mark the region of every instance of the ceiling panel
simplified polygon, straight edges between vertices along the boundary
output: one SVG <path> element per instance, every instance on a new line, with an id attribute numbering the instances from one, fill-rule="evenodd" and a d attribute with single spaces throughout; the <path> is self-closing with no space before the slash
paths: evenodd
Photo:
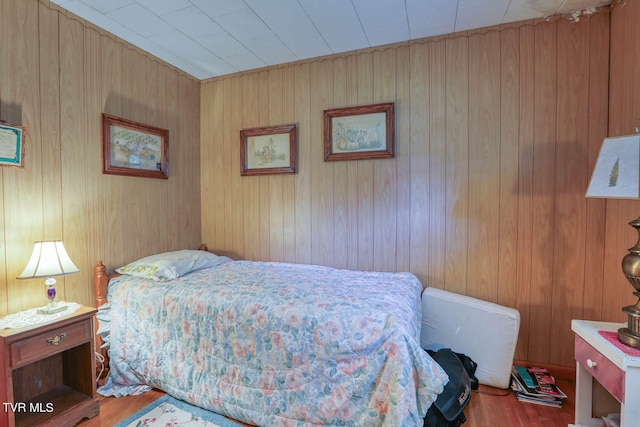
<path id="1" fill-rule="evenodd" d="M 246 0 L 250 8 L 258 15 L 269 28 L 273 29 L 274 33 L 283 44 L 289 48 L 298 59 L 327 55 L 332 52 L 313 22 L 297 0 L 275 0 L 269 3 L 262 0 Z"/>
<path id="2" fill-rule="evenodd" d="M 496 17 L 501 16 L 500 23 L 504 20 L 501 18 L 506 15 L 510 0 L 461 0 L 456 17 L 456 31 L 461 31 L 495 25 Z"/>
<path id="3" fill-rule="evenodd" d="M 593 8 L 609 5 L 612 0 L 49 0 L 61 7 L 195 77 L 202 79 L 303 59 L 506 23 L 522 20 L 547 17 L 559 13 L 571 13 L 570 18 L 577 19 L 593 12 Z"/>
<path id="4" fill-rule="evenodd" d="M 186 0 L 135 0 L 141 5 L 150 11 L 152 11 L 159 16 L 162 16 L 172 12 L 187 8 L 193 5 L 192 1 Z"/>
<path id="5" fill-rule="evenodd" d="M 357 49 L 362 47 L 369 46 L 369 44 L 357 15 L 354 7 L 351 1 L 339 0 L 328 0 L 321 2 L 314 0 L 298 0 L 333 53 L 343 52 Z"/>
<path id="6" fill-rule="evenodd" d="M 207 15 L 212 18 L 216 18 L 240 11 L 247 7 L 246 3 L 242 0 L 190 0 L 193 4 L 197 6 Z"/>
<path id="7" fill-rule="evenodd" d="M 407 0 L 406 3 L 409 28 L 411 39 L 421 38 L 450 33 L 455 32 L 455 23 L 457 8 L 456 2 L 443 2 L 439 0 Z"/>
<path id="8" fill-rule="evenodd" d="M 273 65 L 295 61 L 297 58 L 291 50 L 281 42 L 281 40 L 274 34 L 269 34 L 262 36 L 242 41 L 244 45 L 267 65 Z"/>
<path id="9" fill-rule="evenodd" d="M 121 8 L 135 3 L 135 0 L 112 0 L 108 1 L 98 0 L 82 0 L 81 2 L 85 4 L 99 13 L 104 14 L 117 10 Z M 55 0 L 53 3 L 57 3 Z"/>
<path id="10" fill-rule="evenodd" d="M 198 7 L 191 5 L 191 6 L 170 12 L 162 16 L 162 18 L 187 36 L 195 40 L 204 37 L 225 32 L 226 31 L 222 28 L 208 16 L 201 11 Z"/>
<path id="11" fill-rule="evenodd" d="M 175 28 L 156 15 L 152 13 L 138 3 L 133 3 L 106 13 L 106 16 L 112 20 L 145 38 L 147 38 L 156 34 L 171 31 Z"/>

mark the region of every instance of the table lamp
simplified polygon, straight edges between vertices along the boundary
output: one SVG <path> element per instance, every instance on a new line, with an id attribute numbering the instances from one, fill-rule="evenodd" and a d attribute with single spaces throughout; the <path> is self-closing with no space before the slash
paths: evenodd
<path id="1" fill-rule="evenodd" d="M 17 277 L 18 279 L 47 278 L 45 282 L 46 288 L 46 292 L 49 303 L 45 307 L 38 309 L 38 313 L 45 314 L 52 314 L 60 312 L 66 309 L 66 304 L 55 301 L 56 293 L 55 287 L 56 281 L 55 276 L 65 275 L 80 272 L 71 260 L 66 251 L 62 241 L 36 241 L 33 250 L 31 257 L 22 273 Z"/>
<path id="2" fill-rule="evenodd" d="M 593 197 L 619 199 L 640 199 L 640 134 L 626 136 L 605 138 L 601 147 L 595 167 L 585 197 Z M 640 217 L 628 223 L 638 232 L 638 239 L 636 243 L 622 259 L 622 269 L 625 276 L 635 289 L 634 295 L 639 298 L 635 305 L 623 307 L 622 311 L 628 315 L 628 324 L 626 328 L 619 328 L 618 333 L 618 341 L 635 348 L 640 348 Z"/>

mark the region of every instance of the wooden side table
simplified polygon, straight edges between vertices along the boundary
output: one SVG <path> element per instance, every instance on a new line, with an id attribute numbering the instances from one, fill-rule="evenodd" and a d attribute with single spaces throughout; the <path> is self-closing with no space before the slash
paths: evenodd
<path id="1" fill-rule="evenodd" d="M 0 426 L 16 427 L 27 426 L 73 426 L 86 417 L 91 418 L 99 413 L 99 401 L 96 394 L 96 379 L 93 318 L 97 310 L 90 307 L 82 306 L 72 314 L 39 325 L 17 329 L 0 329 Z"/>
<path id="2" fill-rule="evenodd" d="M 640 415 L 640 357 L 628 353 L 636 353 L 630 348 L 620 348 L 602 335 L 599 331 L 610 332 L 615 332 L 626 324 L 577 320 L 572 320 L 572 327 L 575 337 L 576 382 L 575 427 L 600 427 L 604 424 L 601 418 L 594 418 L 592 412 L 592 391 L 593 379 L 597 380 L 621 405 L 621 427 L 627 427 L 637 425 Z"/>

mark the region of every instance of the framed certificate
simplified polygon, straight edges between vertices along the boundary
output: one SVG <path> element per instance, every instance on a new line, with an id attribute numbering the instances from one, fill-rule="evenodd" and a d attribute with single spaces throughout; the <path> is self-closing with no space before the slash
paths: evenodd
<path id="1" fill-rule="evenodd" d="M 6 166 L 23 167 L 23 127 L 6 125 L 0 123 L 0 166 Z"/>

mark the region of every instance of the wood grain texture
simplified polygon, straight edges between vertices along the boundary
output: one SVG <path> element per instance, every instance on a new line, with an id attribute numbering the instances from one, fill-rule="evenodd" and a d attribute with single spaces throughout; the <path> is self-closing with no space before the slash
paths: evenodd
<path id="1" fill-rule="evenodd" d="M 517 140 L 512 143 L 517 144 L 518 154 L 518 170 L 517 183 L 515 191 L 518 207 L 518 225 L 517 232 L 518 250 L 516 254 L 517 267 L 516 286 L 506 283 L 500 286 L 513 287 L 516 301 L 530 301 L 532 291 L 532 272 L 533 260 L 529 248 L 535 232 L 533 225 L 533 214 L 535 210 L 533 190 L 534 165 L 531 160 L 534 137 L 534 113 L 535 99 L 533 95 L 535 88 L 535 79 L 533 73 L 526 73 L 519 71 L 519 76 L 518 127 L 520 132 Z M 535 27 L 525 26 L 518 29 L 519 43 L 519 70 L 533 70 L 534 66 L 535 39 L 534 37 Z M 531 307 L 528 303 L 517 304 L 521 317 L 521 321 L 518 350 L 522 354 L 529 354 L 530 317 Z"/>
<path id="2" fill-rule="evenodd" d="M 0 241 L 0 315 L 46 304 L 43 279 L 17 280 L 36 240 L 62 239 L 80 273 L 58 278 L 59 299 L 91 305 L 93 297 L 90 287 L 93 266 L 99 258 L 111 265 L 120 265 L 151 253 L 198 246 L 200 239 L 200 81 L 183 74 L 44 0 L 8 0 L 0 3 L 0 50 L 5 60 L 0 62 L 0 120 L 25 127 L 25 165 L 22 169 L 0 167 Z M 103 112 L 169 129 L 171 163 L 169 180 L 161 184 L 147 179 L 101 175 L 101 148 L 100 117 Z"/>
<path id="3" fill-rule="evenodd" d="M 88 216 L 80 213 L 88 212 L 87 203 L 89 199 L 87 192 L 88 158 L 89 149 L 85 132 L 84 89 L 84 28 L 80 22 L 75 20 L 61 20 L 60 25 L 60 136 L 61 174 L 59 172 L 61 188 L 60 194 L 61 212 L 64 216 L 61 238 L 69 248 L 68 253 L 82 272 L 90 270 L 91 262 L 88 258 Z M 66 284 L 72 280 L 71 276 L 64 280 L 64 297 L 71 301 L 91 301 L 91 289 L 87 286 L 66 288 Z"/>
<path id="4" fill-rule="evenodd" d="M 500 211 L 505 207 L 499 202 L 500 186 L 507 183 L 507 179 L 501 180 L 500 119 L 501 81 L 503 77 L 500 72 L 500 33 L 491 32 L 481 35 L 475 35 L 469 38 L 469 111 L 468 172 L 469 176 L 468 197 L 468 210 L 469 214 L 467 254 L 482 254 L 482 256 L 469 256 L 467 263 L 468 281 L 474 287 L 466 289 L 468 294 L 486 300 L 497 300 L 497 295 L 500 235 Z M 498 203 L 485 203 L 491 199 L 498 200 Z M 498 79 L 486 78 L 496 74 Z M 506 170 L 512 169 L 507 165 Z"/>
<path id="5" fill-rule="evenodd" d="M 374 269 L 373 251 L 374 247 L 374 189 L 373 185 L 374 161 L 357 161 L 357 204 L 358 214 L 356 227 L 357 233 L 357 269 L 364 270 L 370 270 Z M 373 52 L 365 51 L 357 56 L 358 80 L 357 105 L 367 105 L 375 103 L 374 92 Z"/>
<path id="6" fill-rule="evenodd" d="M 397 213 L 399 209 L 397 197 L 397 179 L 396 175 L 397 153 L 396 157 L 388 161 L 384 159 L 379 159 L 372 162 L 374 167 L 373 176 L 374 205 L 373 258 L 373 269 L 379 271 L 397 271 L 396 263 L 397 257 Z M 387 49 L 373 53 L 374 87 L 374 103 L 390 102 L 397 99 L 396 91 L 397 73 L 397 49 Z"/>
<path id="7" fill-rule="evenodd" d="M 518 226 L 519 222 L 518 201 L 518 182 L 519 172 L 518 168 L 511 166 L 519 163 L 519 151 L 520 123 L 519 109 L 511 106 L 519 105 L 521 97 L 520 88 L 520 36 L 518 28 L 501 31 L 500 50 L 500 116 L 499 141 L 500 163 L 499 186 L 500 208 L 498 213 L 499 219 L 499 235 L 497 279 L 495 289 L 495 300 L 500 304 L 511 307 L 517 305 L 516 288 L 507 284 L 517 282 L 518 254 Z"/>
<path id="8" fill-rule="evenodd" d="M 517 308 L 521 313 L 521 329 L 516 358 L 565 366 L 573 366 L 570 319 L 576 317 L 621 321 L 620 307 L 629 299 L 626 288 L 611 298 L 593 298 L 600 293 L 607 295 L 607 248 L 617 249 L 616 262 L 630 232 L 623 227 L 618 240 L 602 245 L 593 244 L 607 233 L 610 211 L 583 198 L 598 146 L 606 134 L 608 77 L 607 51 L 609 11 L 604 9 L 575 23 L 566 19 L 530 21 L 324 57 L 268 68 L 269 81 L 255 85 L 264 69 L 203 81 L 203 98 L 211 95 L 220 84 L 225 87 L 222 111 L 203 112 L 202 151 L 216 152 L 235 143 L 227 138 L 212 138 L 205 121 L 236 114 L 230 107 L 239 99 L 244 101 L 238 121 L 224 120 L 225 135 L 234 135 L 248 122 L 266 125 L 289 110 L 299 130 L 299 171 L 291 177 L 269 177 L 267 186 L 258 186 L 268 197 L 239 193 L 224 180 L 238 180 L 236 155 L 223 168 L 233 175 L 227 178 L 212 169 L 202 170 L 203 201 L 221 197 L 226 206 L 224 233 L 209 233 L 216 223 L 215 214 L 202 211 L 203 236 L 212 251 L 226 251 L 227 241 L 240 242 L 235 251 L 239 258 L 264 257 L 264 238 L 269 238 L 268 258 L 281 259 L 280 240 L 289 226 L 295 261 L 367 270 L 407 270 L 416 274 L 425 286 L 434 286 Z M 323 162 L 322 110 L 390 101 L 396 105 L 396 157 L 390 160 Z M 245 211 L 257 196 L 259 203 L 251 205 L 261 218 Z M 268 237 L 262 230 L 263 215 L 269 219 Z M 249 190 L 246 177 L 239 180 L 243 189 Z M 629 211 L 620 209 L 616 215 L 624 217 Z M 203 99 L 202 106 L 217 101 Z M 270 113 L 263 119 L 263 107 Z M 281 97 L 289 89 L 292 96 Z"/>
<path id="9" fill-rule="evenodd" d="M 244 247 L 248 249 L 246 259 L 261 260 L 261 252 L 262 237 L 260 233 L 261 219 L 261 177 L 248 177 L 248 179 L 242 179 L 239 183 L 242 189 L 242 199 L 244 208 L 243 217 Z M 251 128 L 260 126 L 260 105 L 254 97 L 258 94 L 260 87 L 259 74 L 253 74 L 247 81 L 243 82 L 242 112 L 243 114 L 241 119 L 243 128 Z"/>
<path id="10" fill-rule="evenodd" d="M 282 203 L 284 208 L 282 222 L 283 220 L 283 248 L 282 261 L 289 262 L 295 262 L 295 185 L 296 181 L 295 176 L 282 178 Z M 282 78 L 283 104 L 283 121 L 287 123 L 296 123 L 295 118 L 295 106 L 294 102 L 295 96 L 295 86 L 289 83 L 294 80 L 294 68 L 288 68 L 284 70 Z M 300 143 L 298 130 L 297 148 Z"/>
<path id="11" fill-rule="evenodd" d="M 299 263 L 312 263 L 311 252 L 311 192 L 310 188 L 312 159 L 311 152 L 311 115 L 310 106 L 311 76 L 310 65 L 305 63 L 294 68 L 293 82 L 295 89 L 294 103 L 295 107 L 295 120 L 299 125 L 298 130 L 299 140 L 298 171 L 296 175 L 295 196 L 295 244 L 296 256 L 295 261 Z M 321 120 L 317 116 L 313 120 Z"/>
<path id="12" fill-rule="evenodd" d="M 404 116 L 408 116 L 409 122 L 404 124 L 405 128 L 398 126 L 398 133 L 407 128 L 408 134 L 406 138 L 410 143 L 404 144 L 398 139 L 398 149 L 404 145 L 408 146 L 407 152 L 410 173 L 407 178 L 410 188 L 409 222 L 411 235 L 406 242 L 410 243 L 408 250 L 409 270 L 414 271 L 428 272 L 432 258 L 423 256 L 428 253 L 430 240 L 445 230 L 434 230 L 429 228 L 430 201 L 429 196 L 429 172 L 430 162 L 425 161 L 430 158 L 430 144 L 434 142 L 430 138 L 429 132 L 431 121 L 431 110 L 444 111 L 444 105 L 430 105 L 430 94 L 429 73 L 423 70 L 429 70 L 430 60 L 428 45 L 416 44 L 410 47 L 409 65 L 410 71 L 409 79 L 410 92 L 407 101 L 407 112 L 403 114 L 398 110 L 397 120 Z M 420 277 L 424 284 L 426 276 Z M 444 164 L 441 158 L 439 164 Z"/>
<path id="13" fill-rule="evenodd" d="M 207 243 L 212 250 L 231 257 L 316 263 L 357 269 L 410 270 L 426 285 L 475 296 L 517 308 L 521 314 L 521 330 L 516 358 L 572 366 L 570 317 L 624 322 L 620 308 L 635 301 L 619 268 L 620 259 L 637 238 L 627 223 L 639 215 L 637 201 L 584 200 L 584 191 L 603 136 L 633 133 L 640 117 L 638 72 L 640 33 L 635 24 L 640 14 L 640 6 L 628 1 L 574 22 L 565 19 L 530 21 L 297 62 L 199 82 L 44 0 L 0 2 L 0 48 L 6 61 L 0 62 L 0 120 L 26 127 L 25 169 L 0 168 L 0 238 L 0 315 L 45 303 L 41 280 L 16 281 L 35 240 L 61 238 L 82 272 L 60 279 L 61 298 L 90 304 L 90 268 L 99 258 L 109 265 L 120 265 L 143 255 Z M 322 158 L 322 110 L 380 102 L 396 103 L 396 155 L 395 159 L 325 163 Z M 169 181 L 163 182 L 100 174 L 99 115 L 103 112 L 170 129 Z M 239 171 L 239 131 L 247 126 L 291 123 L 298 126 L 298 171 L 294 176 L 241 177 Z"/>
<path id="14" fill-rule="evenodd" d="M 316 263 L 327 265 L 334 265 L 334 253 L 332 249 L 334 245 L 333 220 L 333 164 L 329 162 L 316 162 L 311 163 L 310 178 L 311 214 L 311 254 Z M 310 110 L 312 119 L 309 125 L 310 129 L 309 151 L 312 159 L 322 158 L 324 153 L 323 138 L 323 111 L 331 107 L 333 102 L 333 96 L 332 83 L 333 65 L 332 61 L 320 61 L 311 64 L 310 76 L 314 83 L 311 87 Z"/>
<path id="15" fill-rule="evenodd" d="M 469 237 L 468 230 L 476 224 L 473 217 L 474 212 L 469 212 L 468 200 L 469 192 L 469 108 L 469 39 L 465 37 L 445 39 L 445 66 L 447 70 L 445 85 L 447 96 L 445 107 L 446 134 L 445 139 L 447 147 L 445 161 L 446 168 L 445 227 L 445 256 L 444 289 L 461 294 L 468 294 L 468 273 L 467 269 L 469 254 L 467 250 Z"/>
<path id="16" fill-rule="evenodd" d="M 396 218 L 395 225 L 397 242 L 403 242 L 411 240 L 411 215 L 410 146 L 405 144 L 396 147 L 395 179 L 396 183 Z M 396 95 L 398 99 L 410 100 L 410 49 L 407 45 L 396 50 L 396 71 L 397 75 Z M 411 116 L 403 113 L 411 106 L 406 101 L 395 105 L 395 112 L 402 112 L 396 119 L 397 127 L 395 137 L 401 140 L 406 140 L 409 136 Z M 396 243 L 396 269 L 400 271 L 410 271 L 410 250 L 408 245 Z"/>
<path id="17" fill-rule="evenodd" d="M 637 101 L 640 89 L 637 77 L 640 70 L 640 56 L 636 55 L 640 47 L 640 31 L 637 27 L 637 20 L 640 16 L 640 4 L 636 2 L 614 2 L 611 13 L 610 74 L 608 135 L 613 136 L 635 134 L 640 126 L 640 106 Z M 627 224 L 640 215 L 640 203 L 632 200 L 602 200 L 599 209 L 604 203 L 604 232 L 602 246 L 596 246 L 593 257 L 599 257 L 604 248 L 604 259 L 603 276 L 608 284 L 602 288 L 602 303 L 596 310 L 601 310 L 603 317 L 615 312 L 619 321 L 626 321 L 627 317 L 620 312 L 621 307 L 634 304 L 638 299 L 632 296 L 633 289 L 621 273 L 620 260 L 627 253 L 626 249 L 632 247 L 638 238 L 636 232 Z M 591 282 L 591 290 L 596 286 Z"/>
<path id="18" fill-rule="evenodd" d="M 534 84 L 534 135 L 533 144 L 525 149 L 529 149 L 531 158 L 535 169 L 533 177 L 533 195 L 535 202 L 532 219 L 534 232 L 532 240 L 527 248 L 532 258 L 531 287 L 528 303 L 530 322 L 528 340 L 530 360 L 549 360 L 551 356 L 549 341 L 552 326 L 551 319 L 552 295 L 556 284 L 553 281 L 554 271 L 563 262 L 562 253 L 555 253 L 554 238 L 556 228 L 555 205 L 560 194 L 556 192 L 556 157 L 557 107 L 558 92 L 563 86 L 558 84 L 556 72 L 557 68 L 557 23 L 542 23 L 535 27 L 534 41 L 535 45 L 534 58 L 535 69 Z M 557 285 L 570 287 L 574 284 Z"/>
<path id="19" fill-rule="evenodd" d="M 602 285 L 601 279 L 604 275 L 604 266 L 602 262 L 605 248 L 605 219 L 606 213 L 605 200 L 587 199 L 586 214 L 585 244 L 588 249 L 585 256 L 585 276 L 584 301 L 603 301 L 605 289 Z M 590 119 L 588 128 L 589 138 L 587 170 L 592 171 L 594 167 L 601 144 L 600 135 L 607 132 L 608 120 L 607 108 L 608 102 L 608 88 L 599 87 L 589 92 L 589 99 Z M 590 37 L 589 74 L 590 83 L 604 79 L 606 71 L 604 64 L 608 64 L 609 56 L 609 43 L 597 36 L 603 28 L 610 24 L 606 14 L 594 16 Z M 583 304 L 579 318 L 587 319 L 592 318 L 599 318 L 603 315 L 602 307 L 591 304 Z"/>
<path id="20" fill-rule="evenodd" d="M 351 249 L 349 238 L 350 221 L 348 200 L 349 200 L 349 162 L 336 162 L 332 164 L 333 172 L 333 202 L 334 206 L 332 218 L 334 225 L 334 265 L 339 268 L 348 268 L 349 264 L 349 255 Z M 348 106 L 347 97 L 348 85 L 350 81 L 347 74 L 348 66 L 346 58 L 338 58 L 334 61 L 333 86 L 333 105 L 343 107 Z"/>
<path id="21" fill-rule="evenodd" d="M 564 40 L 558 47 L 557 79 L 563 86 L 557 97 L 557 119 L 559 125 L 556 132 L 556 190 L 565 193 L 556 200 L 555 211 L 554 253 L 562 256 L 562 264 L 555 264 L 553 283 L 570 283 L 574 285 L 562 287 L 556 286 L 550 294 L 551 314 L 550 338 L 552 342 L 563 338 L 563 333 L 552 325 L 569 323 L 582 315 L 585 277 L 585 255 L 574 251 L 576 247 L 585 248 L 585 237 L 586 199 L 584 195 L 584 182 L 589 179 L 591 170 L 587 170 L 588 125 L 589 119 L 588 109 L 589 103 L 589 93 L 582 88 L 589 85 L 589 49 L 590 31 L 576 31 L 576 27 L 569 22 L 558 22 L 558 39 Z M 564 346 L 550 353 L 550 363 L 557 364 L 562 360 L 570 360 L 573 355 L 573 351 L 570 346 Z"/>
<path id="22" fill-rule="evenodd" d="M 447 166 L 446 111 L 447 87 L 446 47 L 446 43 L 430 43 L 428 47 L 428 106 L 428 134 L 429 146 L 428 157 L 429 231 L 428 236 L 425 240 L 427 244 L 428 262 L 427 279 L 421 278 L 429 286 L 444 288 L 445 284 L 446 258 L 446 248 L 447 244 L 446 233 Z M 412 241 L 414 236 L 420 229 L 417 223 L 411 230 Z M 418 258 L 426 258 L 417 253 L 412 250 L 412 256 Z M 419 139 L 413 142 L 417 149 L 420 145 Z M 422 163 L 419 156 L 415 164 Z M 413 149 L 410 153 L 413 162 Z M 413 192 L 410 196 L 413 202 Z"/>

